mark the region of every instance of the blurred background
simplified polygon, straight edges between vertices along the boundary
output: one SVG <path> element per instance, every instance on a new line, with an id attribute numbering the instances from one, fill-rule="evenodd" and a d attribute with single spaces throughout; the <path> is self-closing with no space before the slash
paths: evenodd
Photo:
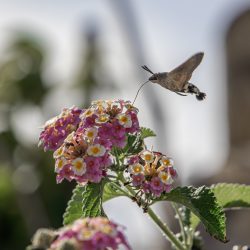
<path id="1" fill-rule="evenodd" d="M 59 185 L 55 184 L 54 164 L 51 153 L 45 153 L 37 147 L 38 139 L 41 127 L 47 119 L 56 115 L 65 107 L 75 106 L 86 107 L 92 100 L 119 98 L 132 101 L 140 84 L 150 76 L 139 67 L 145 64 L 155 72 L 170 71 L 196 52 L 205 51 L 205 56 L 203 61 L 194 74 L 191 81 L 207 94 L 207 99 L 199 103 L 194 96 L 182 97 L 150 83 L 143 88 L 135 104 L 140 110 L 139 116 L 141 125 L 152 128 L 159 136 L 153 140 L 148 140 L 148 146 L 154 145 L 154 150 L 161 151 L 174 158 L 181 185 L 208 185 L 218 182 L 229 182 L 250 183 L 250 1 L 238 0 L 184 1 L 114 0 L 56 1 L 9 0 L 0 2 L 0 250 L 23 250 L 38 227 L 49 227 L 56 228 L 62 226 L 62 216 L 75 183 L 63 183 Z M 127 235 L 134 249 L 170 249 L 168 245 L 151 221 L 136 206 L 125 199 L 120 198 L 106 203 L 105 208 L 110 218 L 127 227 Z M 207 235 L 201 226 L 202 234 L 205 238 L 205 249 L 231 249 L 233 245 L 249 245 L 250 217 L 249 211 L 227 212 L 228 236 L 230 242 L 226 244 L 218 242 Z M 177 228 L 171 208 L 166 204 L 154 206 L 163 218 L 170 223 L 175 232 Z"/>

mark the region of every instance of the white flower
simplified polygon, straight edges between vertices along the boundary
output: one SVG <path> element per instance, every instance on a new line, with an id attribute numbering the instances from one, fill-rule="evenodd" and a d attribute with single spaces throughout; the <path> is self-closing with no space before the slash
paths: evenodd
<path id="1" fill-rule="evenodd" d="M 109 121 L 110 116 L 107 114 L 102 114 L 98 116 L 95 120 L 96 123 L 107 123 L 105 122 Z"/>
<path id="2" fill-rule="evenodd" d="M 129 173 L 136 175 L 140 174 L 144 172 L 144 168 L 141 164 L 137 163 L 136 164 L 130 165 L 128 169 Z"/>
<path id="3" fill-rule="evenodd" d="M 105 147 L 99 144 L 96 144 L 89 146 L 87 150 L 87 154 L 91 156 L 96 156 L 94 157 L 102 156 L 104 155 L 106 151 Z"/>
<path id="4" fill-rule="evenodd" d="M 80 118 L 83 119 L 86 117 L 88 117 L 94 114 L 94 110 L 90 108 L 86 110 L 85 111 L 85 112 L 80 115 Z"/>
<path id="5" fill-rule="evenodd" d="M 148 151 L 144 151 L 141 155 L 141 157 L 144 161 L 148 163 L 152 163 L 154 160 L 154 154 L 152 152 Z"/>
<path id="6" fill-rule="evenodd" d="M 61 147 L 57 149 L 53 154 L 54 159 L 56 159 L 62 156 L 63 154 L 63 147 Z"/>
<path id="7" fill-rule="evenodd" d="M 61 158 L 56 159 L 55 168 L 55 172 L 57 173 L 61 172 L 60 171 L 63 167 L 64 166 L 68 163 L 66 159 L 63 157 L 59 157 Z"/>
<path id="8" fill-rule="evenodd" d="M 118 119 L 119 124 L 126 128 L 130 128 L 132 125 L 132 123 L 131 116 L 127 114 L 118 114 L 116 118 Z"/>
<path id="9" fill-rule="evenodd" d="M 84 227 L 79 231 L 78 236 L 79 239 L 85 241 L 83 240 L 88 240 L 92 238 L 95 233 L 95 231 L 93 230 L 89 230 L 91 229 L 85 228 Z"/>
<path id="10" fill-rule="evenodd" d="M 87 129 L 86 129 L 85 133 L 84 133 L 87 138 L 88 139 L 92 141 L 94 140 L 97 135 L 98 131 L 96 127 L 92 127 Z"/>
<path id="11" fill-rule="evenodd" d="M 86 171 L 86 164 L 82 158 L 77 158 L 73 160 L 72 163 L 72 170 L 73 170 L 75 174 L 80 176 L 84 174 Z"/>
<path id="12" fill-rule="evenodd" d="M 167 166 L 173 166 L 174 165 L 174 161 L 170 158 L 165 156 L 163 156 L 160 161 L 162 165 Z"/>
<path id="13" fill-rule="evenodd" d="M 170 175 L 167 173 L 163 171 L 160 171 L 158 175 L 161 180 L 164 184 L 172 184 L 173 183 L 173 179 L 172 179 L 171 175 Z"/>
<path id="14" fill-rule="evenodd" d="M 91 102 L 91 106 L 93 106 L 95 108 L 101 108 L 106 109 L 107 107 L 107 101 L 103 100 L 95 100 L 97 101 L 93 101 Z"/>

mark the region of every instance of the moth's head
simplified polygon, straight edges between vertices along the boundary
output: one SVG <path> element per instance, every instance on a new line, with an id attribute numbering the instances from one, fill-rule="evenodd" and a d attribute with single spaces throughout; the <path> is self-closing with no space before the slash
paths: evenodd
<path id="1" fill-rule="evenodd" d="M 145 64 L 144 66 L 142 66 L 143 69 L 152 74 L 152 75 L 148 80 L 154 83 L 157 81 L 157 74 L 155 73 L 153 73 L 153 71 L 149 69 Z"/>
<path id="2" fill-rule="evenodd" d="M 156 75 L 158 74 L 153 74 L 150 78 L 149 76 L 149 81 L 154 82 L 152 83 L 157 83 L 158 76 Z"/>

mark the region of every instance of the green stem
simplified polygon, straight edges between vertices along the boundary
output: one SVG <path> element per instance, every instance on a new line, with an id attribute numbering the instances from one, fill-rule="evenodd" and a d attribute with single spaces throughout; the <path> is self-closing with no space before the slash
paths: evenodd
<path id="1" fill-rule="evenodd" d="M 184 226 L 180 212 L 177 205 L 173 202 L 171 202 L 171 204 L 175 211 L 178 218 L 179 223 L 181 231 L 182 236 L 183 238 L 183 242 L 185 243 L 185 247 L 187 245 L 186 232 L 185 234 Z"/>
<path id="2" fill-rule="evenodd" d="M 150 217 L 158 226 L 162 231 L 168 240 L 179 250 L 186 250 L 186 249 L 174 234 L 168 227 L 168 226 L 161 221 L 161 220 L 149 206 L 147 212 Z M 130 193 L 133 196 L 135 196 L 136 193 L 135 192 L 130 186 L 126 186 L 126 188 Z M 123 182 L 125 182 L 125 179 L 123 175 L 119 175 L 120 179 Z"/>
<path id="3" fill-rule="evenodd" d="M 182 244 L 176 237 L 173 232 L 169 229 L 167 225 L 162 222 L 161 220 L 155 213 L 151 208 L 148 208 L 148 214 L 150 217 L 158 226 L 162 231 L 164 234 L 172 244 L 174 244 L 177 249 L 182 250 L 186 250 L 186 249 Z"/>
<path id="4" fill-rule="evenodd" d="M 119 187 L 119 185 L 115 184 L 116 189 L 117 189 L 121 192 L 126 196 L 130 197 L 130 193 Z"/>

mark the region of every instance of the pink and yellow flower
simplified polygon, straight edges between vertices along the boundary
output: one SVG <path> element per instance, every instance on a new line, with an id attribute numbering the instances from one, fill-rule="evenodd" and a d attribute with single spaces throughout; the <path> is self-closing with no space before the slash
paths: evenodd
<path id="1" fill-rule="evenodd" d="M 146 150 L 141 153 L 141 157 L 144 161 L 148 163 L 152 163 L 154 160 L 154 154 L 151 152 L 147 150 Z"/>
<path id="2" fill-rule="evenodd" d="M 105 147 L 99 144 L 93 144 L 95 145 L 90 145 L 87 150 L 87 153 L 88 155 L 97 157 L 102 156 L 104 155 L 106 151 Z"/>
<path id="3" fill-rule="evenodd" d="M 148 151 L 150 150 L 145 150 L 140 153 L 139 152 L 140 160 L 137 155 L 131 156 L 127 159 L 128 169 L 129 174 L 130 172 L 130 177 L 132 181 L 132 185 L 139 191 L 140 191 L 147 197 L 148 194 L 150 197 L 155 196 L 160 196 L 164 192 L 168 192 L 171 190 L 174 179 L 177 175 L 176 171 L 173 167 L 173 161 L 168 157 L 158 152 Z"/>
<path id="4" fill-rule="evenodd" d="M 69 134 L 77 128 L 80 122 L 80 115 L 82 111 L 81 109 L 74 107 L 68 109 L 67 108 L 63 109 L 62 113 L 46 122 L 43 130 L 40 135 L 39 140 L 39 145 L 42 145 L 45 151 L 49 150 L 53 150 L 53 151 L 59 148 L 62 144 L 64 140 L 68 135 Z"/>
<path id="5" fill-rule="evenodd" d="M 68 162 L 67 162 L 66 158 L 62 157 L 61 157 L 57 159 L 56 158 L 55 168 L 55 172 L 58 173 L 60 172 L 65 165 L 67 165 Z"/>
<path id="6" fill-rule="evenodd" d="M 173 160 L 171 158 L 164 156 L 160 159 L 162 160 L 160 161 L 162 165 L 167 166 L 173 166 L 174 164 Z"/>
<path id="7" fill-rule="evenodd" d="M 100 114 L 95 120 L 96 123 L 105 123 L 109 121 L 110 116 L 107 114 Z"/>
<path id="8" fill-rule="evenodd" d="M 51 245 L 49 249 L 53 250 L 57 249 L 67 242 L 72 245 L 73 249 L 95 250 L 98 249 L 110 249 L 115 250 L 122 246 L 127 250 L 131 249 L 124 235 L 122 227 L 115 223 L 110 221 L 106 218 L 100 217 L 90 218 L 80 219 L 76 220 L 73 224 L 58 230 L 58 236 Z"/>
<path id="9" fill-rule="evenodd" d="M 121 125 L 126 128 L 130 128 L 132 126 L 132 122 L 131 117 L 129 114 L 125 114 L 121 113 L 123 114 L 118 114 L 117 117 L 118 120 L 120 125 Z"/>
<path id="10" fill-rule="evenodd" d="M 98 129 L 95 127 L 90 127 L 92 128 L 87 128 L 84 134 L 84 135 L 89 141 L 93 141 L 96 137 L 98 132 Z"/>
<path id="11" fill-rule="evenodd" d="M 166 184 L 171 184 L 173 183 L 173 179 L 172 179 L 171 175 L 164 171 L 160 171 L 158 175 L 158 176 L 163 183 Z"/>
<path id="12" fill-rule="evenodd" d="M 137 175 L 142 173 L 144 172 L 144 168 L 141 164 L 137 163 L 136 164 L 130 165 L 128 169 L 129 173 L 134 174 L 132 175 Z"/>
<path id="13" fill-rule="evenodd" d="M 60 115 L 47 122 L 40 136 L 40 142 L 44 147 L 45 150 L 51 150 L 55 151 L 53 155 L 56 162 L 55 171 L 57 174 L 57 182 L 60 182 L 64 179 L 70 180 L 75 180 L 80 183 L 91 182 L 98 182 L 105 177 L 107 172 L 114 161 L 112 154 L 113 147 L 122 148 L 126 147 L 128 135 L 134 133 L 139 132 L 139 125 L 137 115 L 138 110 L 129 103 L 122 100 L 109 101 L 101 100 L 92 103 L 88 109 L 79 109 L 74 107 L 69 109 L 64 109 Z"/>
<path id="14" fill-rule="evenodd" d="M 73 160 L 71 164 L 72 164 L 72 169 L 76 175 L 78 175 L 82 176 L 86 171 L 86 164 L 82 158 L 77 158 Z"/>

